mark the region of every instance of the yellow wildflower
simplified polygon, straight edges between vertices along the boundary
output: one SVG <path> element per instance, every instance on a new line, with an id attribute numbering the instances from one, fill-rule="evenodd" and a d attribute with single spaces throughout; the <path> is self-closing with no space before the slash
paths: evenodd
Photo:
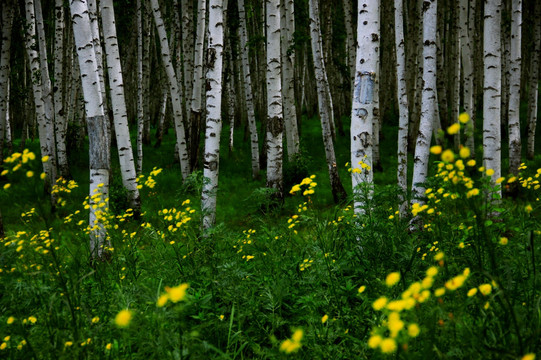
<path id="1" fill-rule="evenodd" d="M 447 132 L 449 135 L 453 135 L 458 134 L 459 130 L 460 132 L 460 127 L 459 123 L 455 123 L 453 124 L 447 128 Z"/>
<path id="2" fill-rule="evenodd" d="M 507 245 L 508 243 L 508 238 L 506 237 L 501 237 L 499 241 L 500 244 L 503 245 Z"/>
<path id="3" fill-rule="evenodd" d="M 328 315 L 326 314 L 321 318 L 321 322 L 324 324 L 328 319 Z"/>
<path id="4" fill-rule="evenodd" d="M 382 338 L 380 335 L 373 335 L 369 338 L 368 342 L 368 346 L 373 349 L 377 348 L 381 343 L 383 339 Z"/>
<path id="5" fill-rule="evenodd" d="M 408 335 L 411 337 L 416 337 L 419 335 L 420 331 L 420 329 L 418 325 L 413 323 L 408 326 Z"/>
<path id="6" fill-rule="evenodd" d="M 464 112 L 459 115 L 458 119 L 460 123 L 465 124 L 468 122 L 469 122 L 470 118 L 469 114 Z"/>
<path id="7" fill-rule="evenodd" d="M 468 291 L 467 295 L 468 297 L 472 297 L 476 295 L 478 290 L 476 289 L 478 288 L 472 288 Z"/>
<path id="8" fill-rule="evenodd" d="M 469 148 L 467 147 L 462 147 L 459 152 L 460 157 L 464 159 L 470 157 L 471 153 Z"/>
<path id="9" fill-rule="evenodd" d="M 388 301 L 389 300 L 385 297 L 381 297 L 374 301 L 373 305 L 371 306 L 375 309 L 374 310 L 378 311 L 384 308 Z"/>
<path id="10" fill-rule="evenodd" d="M 8 317 L 8 318 L 6 322 L 8 325 L 12 324 L 15 320 L 16 319 L 12 316 Z"/>
<path id="11" fill-rule="evenodd" d="M 169 289 L 168 290 L 166 289 L 169 295 L 169 299 L 173 302 L 176 303 L 176 302 L 184 300 L 184 299 L 186 295 L 186 291 L 189 287 L 188 283 L 184 283 L 180 285 Z"/>
<path id="12" fill-rule="evenodd" d="M 359 294 L 364 292 L 366 288 L 366 287 L 367 286 L 363 285 L 359 287 L 358 292 Z"/>
<path id="13" fill-rule="evenodd" d="M 523 360 L 535 360 L 536 356 L 534 353 L 529 353 L 525 355 L 520 359 Z"/>
<path id="14" fill-rule="evenodd" d="M 131 311 L 127 309 L 123 309 L 125 310 L 122 310 L 116 315 L 115 320 L 115 324 L 119 327 L 123 327 L 121 328 L 127 327 L 130 323 L 132 319 L 132 311 Z"/>
<path id="15" fill-rule="evenodd" d="M 430 148 L 430 152 L 435 155 L 437 155 L 441 154 L 442 150 L 442 147 L 439 145 L 435 145 Z"/>
<path id="16" fill-rule="evenodd" d="M 481 293 L 486 296 L 490 294 L 492 291 L 492 286 L 489 284 L 480 284 L 478 288 Z"/>
<path id="17" fill-rule="evenodd" d="M 400 279 L 400 273 L 398 272 L 393 272 L 389 274 L 388 274 L 385 281 L 387 286 L 390 287 L 395 286 L 393 285 L 397 284 Z"/>
<path id="18" fill-rule="evenodd" d="M 388 354 L 393 353 L 396 351 L 397 347 L 396 342 L 394 339 L 390 338 L 386 338 L 382 340 L 380 344 L 380 348 L 382 352 Z"/>
<path id="19" fill-rule="evenodd" d="M 454 161 L 455 160 L 455 156 L 452 150 L 448 149 L 441 154 L 441 160 L 449 163 Z"/>

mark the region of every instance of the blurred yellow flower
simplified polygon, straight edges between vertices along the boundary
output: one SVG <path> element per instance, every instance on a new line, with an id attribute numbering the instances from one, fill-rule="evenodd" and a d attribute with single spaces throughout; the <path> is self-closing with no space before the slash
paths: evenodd
<path id="1" fill-rule="evenodd" d="M 506 237 L 501 237 L 499 241 L 500 244 L 503 245 L 507 245 L 508 243 L 508 238 Z"/>
<path id="2" fill-rule="evenodd" d="M 462 147 L 459 152 L 460 157 L 464 159 L 470 157 L 471 153 L 469 148 L 467 147 Z"/>
<path id="3" fill-rule="evenodd" d="M 368 346 L 373 349 L 377 348 L 379 346 L 383 339 L 382 338 L 380 335 L 373 335 L 369 338 L 368 342 Z"/>
<path id="4" fill-rule="evenodd" d="M 326 323 L 328 319 L 329 318 L 327 314 L 325 314 L 321 319 L 321 321 L 324 325 L 325 321 Z"/>
<path id="5" fill-rule="evenodd" d="M 447 132 L 449 135 L 453 135 L 458 134 L 459 130 L 460 132 L 460 127 L 459 123 L 455 123 L 453 124 L 447 128 Z"/>
<path id="6" fill-rule="evenodd" d="M 47 155 L 42 157 L 42 162 L 44 163 L 48 161 L 49 160 L 49 156 Z"/>
<path id="7" fill-rule="evenodd" d="M 464 112 L 459 115 L 458 119 L 460 123 L 465 124 L 468 122 L 469 122 L 470 118 L 469 114 Z"/>
<path id="8" fill-rule="evenodd" d="M 469 290 L 467 294 L 468 297 L 472 297 L 476 295 L 478 290 L 476 289 L 478 288 L 473 288 Z"/>
<path id="9" fill-rule="evenodd" d="M 364 292 L 366 288 L 366 287 L 367 286 L 363 285 L 359 287 L 358 292 L 359 294 Z"/>
<path id="10" fill-rule="evenodd" d="M 33 171 L 27 171 L 26 175 L 28 178 L 33 177 L 34 173 Z"/>
<path id="11" fill-rule="evenodd" d="M 390 338 L 386 338 L 382 340 L 380 344 L 380 348 L 382 352 L 388 354 L 393 353 L 396 351 L 397 347 L 396 342 L 394 339 Z"/>
<path id="12" fill-rule="evenodd" d="M 395 286 L 393 285 L 397 284 L 400 279 L 400 273 L 398 272 L 393 272 L 389 274 L 388 274 L 385 281 L 387 286 L 390 287 Z"/>
<path id="13" fill-rule="evenodd" d="M 437 155 L 441 154 L 442 150 L 442 146 L 438 145 L 437 145 L 430 147 L 430 152 L 435 155 Z"/>
<path id="14" fill-rule="evenodd" d="M 121 328 L 127 327 L 130 323 L 132 319 L 132 312 L 127 309 L 123 309 L 125 310 L 122 310 L 116 315 L 115 320 L 115 324 L 119 327 L 123 327 Z"/>
<path id="15" fill-rule="evenodd" d="M 388 301 L 386 297 L 381 297 L 374 301 L 374 302 L 372 306 L 374 309 L 374 310 L 378 311 L 384 308 Z"/>
<path id="16" fill-rule="evenodd" d="M 529 353 L 525 355 L 520 359 L 523 360 L 535 360 L 536 356 L 534 353 Z"/>
<path id="17" fill-rule="evenodd" d="M 448 149 L 441 154 L 441 159 L 442 161 L 450 163 L 454 161 L 455 160 L 455 156 L 452 150 Z"/>
<path id="18" fill-rule="evenodd" d="M 12 324 L 15 320 L 16 319 L 12 316 L 8 317 L 8 318 L 6 322 L 8 325 Z"/>
<path id="19" fill-rule="evenodd" d="M 416 337 L 419 335 L 420 331 L 420 329 L 418 325 L 416 324 L 410 324 L 408 327 L 408 335 L 411 337 Z"/>

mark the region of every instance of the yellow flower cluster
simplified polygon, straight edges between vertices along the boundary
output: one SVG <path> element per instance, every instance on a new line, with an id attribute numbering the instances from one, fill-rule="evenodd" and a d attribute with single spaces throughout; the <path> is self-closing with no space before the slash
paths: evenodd
<path id="1" fill-rule="evenodd" d="M 302 271 L 306 270 L 307 269 L 312 266 L 314 260 L 312 259 L 304 259 L 302 263 L 299 266 L 299 270 Z"/>
<path id="2" fill-rule="evenodd" d="M 295 352 L 299 350 L 302 346 L 301 342 L 304 335 L 304 331 L 302 329 L 298 329 L 293 332 L 291 339 L 287 339 L 282 342 L 280 346 L 280 351 L 284 352 L 287 354 Z"/>
<path id="3" fill-rule="evenodd" d="M 309 176 L 311 177 L 307 177 L 302 180 L 300 184 L 296 184 L 290 189 L 290 194 L 294 195 L 298 192 L 302 191 L 302 190 L 304 186 L 303 196 L 305 196 L 310 195 L 315 193 L 315 188 L 317 184 L 314 180 L 316 176 L 314 175 Z"/>
<path id="4" fill-rule="evenodd" d="M 155 188 L 156 182 L 154 178 L 162 172 L 161 168 L 154 167 L 153 169 L 145 180 L 145 175 L 141 174 L 136 179 L 137 184 L 138 182 L 137 189 L 142 189 L 143 185 L 151 189 Z"/>
<path id="5" fill-rule="evenodd" d="M 162 307 L 166 305 L 168 301 L 175 303 L 185 300 L 186 296 L 186 292 L 189 287 L 189 284 L 183 283 L 179 285 L 171 288 L 169 287 L 165 287 L 166 292 L 161 295 L 158 299 L 156 304 L 158 307 Z"/>

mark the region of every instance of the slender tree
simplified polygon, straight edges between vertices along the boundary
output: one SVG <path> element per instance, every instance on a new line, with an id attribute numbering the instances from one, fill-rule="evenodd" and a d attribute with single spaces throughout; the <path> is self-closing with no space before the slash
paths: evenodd
<path id="1" fill-rule="evenodd" d="M 11 62 L 11 44 L 12 28 L 14 16 L 14 2 L 9 0 L 2 3 L 2 21 L 0 61 L 0 165 L 3 160 L 4 141 L 7 133 L 7 124 L 9 97 L 9 89 Z"/>
<path id="2" fill-rule="evenodd" d="M 475 117 L 474 110 L 474 79 L 473 54 L 472 44 L 471 44 L 473 28 L 473 8 L 470 3 L 475 4 L 475 1 L 461 0 L 460 3 L 460 36 L 461 60 L 463 71 L 463 97 L 464 111 L 470 115 L 470 121 L 468 124 L 467 138 L 465 144 L 472 152 L 472 155 L 475 148 L 474 143 L 474 121 Z"/>
<path id="3" fill-rule="evenodd" d="M 405 47 L 404 30 L 403 13 L 404 9 L 403 4 L 403 0 L 395 0 L 395 43 L 397 62 L 396 66 L 398 87 L 397 85 L 397 93 L 399 112 L 398 145 L 398 162 L 397 175 L 398 185 L 402 192 L 399 199 L 399 212 L 401 217 L 407 216 L 407 203 L 406 199 L 407 187 L 407 168 L 408 146 L 408 124 L 409 120 L 408 105 L 408 99 L 406 79 L 406 64 Z"/>
<path id="4" fill-rule="evenodd" d="M 364 205 L 360 198 L 360 184 L 372 185 L 373 181 L 373 174 L 372 170 L 373 162 L 372 152 L 375 80 L 378 74 L 379 38 L 379 0 L 358 0 L 357 37 L 356 70 L 352 104 L 351 125 L 351 153 L 352 185 L 355 197 L 354 201 L 355 213 L 361 213 Z"/>
<path id="5" fill-rule="evenodd" d="M 322 133 L 330 181 L 333 198 L 336 203 L 344 201 L 347 195 L 339 177 L 337 167 L 330 121 L 332 119 L 331 114 L 332 110 L 328 101 L 328 98 L 324 84 L 325 80 L 325 65 L 322 53 L 321 35 L 320 31 L 318 0 L 310 0 L 309 3 L 311 43 L 313 60 L 316 78 L 319 111 L 322 127 Z"/>
<path id="6" fill-rule="evenodd" d="M 521 147 L 520 120 L 519 116 L 520 108 L 520 94 L 521 72 L 521 42 L 522 38 L 521 34 L 522 26 L 522 0 L 512 0 L 512 4 L 510 58 L 509 99 L 508 119 L 509 137 L 509 170 L 515 177 L 518 173 L 521 160 Z"/>
<path id="7" fill-rule="evenodd" d="M 56 180 L 55 162 L 54 159 L 55 155 L 54 126 L 52 115 L 52 104 L 47 102 L 50 98 L 47 94 L 47 89 L 44 95 L 43 79 L 48 76 L 48 71 L 44 74 L 47 63 L 40 60 L 40 57 L 37 49 L 40 49 L 39 42 L 36 41 L 36 19 L 34 7 L 34 1 L 28 0 L 25 4 L 26 19 L 27 23 L 26 30 L 26 48 L 33 80 L 32 84 L 34 96 L 34 101 L 38 126 L 38 131 L 42 156 L 46 157 L 50 160 L 43 163 L 44 170 L 47 175 L 48 180 L 52 185 Z M 50 199 L 54 202 L 54 196 Z"/>
<path id="8" fill-rule="evenodd" d="M 65 14 L 63 0 L 55 0 L 55 30 L 54 53 L 54 82 L 53 86 L 55 119 L 54 121 L 56 142 L 56 146 L 57 162 L 59 175 L 65 178 L 70 177 L 69 163 L 68 163 L 66 143 L 67 123 L 66 119 L 63 99 L 64 95 L 64 83 L 63 79 L 64 65 L 64 33 L 65 29 L 64 20 Z"/>
<path id="9" fill-rule="evenodd" d="M 266 75 L 267 91 L 267 187 L 277 190 L 277 198 L 283 199 L 283 175 L 282 170 L 283 148 L 282 144 L 283 126 L 282 96 L 280 46 L 280 0 L 266 0 L 266 27 L 267 31 L 266 44 L 266 53 L 267 71 Z"/>
<path id="10" fill-rule="evenodd" d="M 151 4 L 154 16 L 156 27 L 160 41 L 161 47 L 161 56 L 167 75 L 173 107 L 173 115 L 175 123 L 175 127 L 177 142 L 177 148 L 179 153 L 182 178 L 186 179 L 190 172 L 189 165 L 189 160 L 185 136 L 185 132 L 183 120 L 183 115 L 180 91 L 174 68 L 172 63 L 169 49 L 169 45 L 166 32 L 159 5 L 158 0 L 151 0 Z"/>
<path id="11" fill-rule="evenodd" d="M 434 121 L 436 105 L 436 38 L 437 12 L 437 0 L 426 0 L 423 4 L 423 81 L 420 124 L 418 132 L 415 150 L 413 175 L 412 186 L 412 202 L 419 202 L 425 191 L 423 184 L 426 180 L 427 176 L 430 143 Z"/>
<path id="12" fill-rule="evenodd" d="M 211 227 L 215 224 L 216 212 L 216 203 L 218 187 L 219 161 L 220 139 L 222 127 L 221 109 L 222 89 L 223 56 L 224 46 L 224 18 L 223 0 L 210 0 L 209 7 L 209 30 L 206 67 L 208 69 L 206 77 L 207 82 L 206 99 L 206 105 L 207 109 L 205 141 L 204 164 L 204 171 L 203 176 L 205 180 L 203 185 L 201 202 L 202 206 L 203 220 L 203 228 L 207 229 Z"/>
<path id="13" fill-rule="evenodd" d="M 501 38 L 500 34 L 501 26 L 501 0 L 489 0 L 485 1 L 484 16 L 484 39 L 483 43 L 484 65 L 483 118 L 483 159 L 485 168 L 494 170 L 492 177 L 492 182 L 501 177 L 501 78 Z"/>
<path id="14" fill-rule="evenodd" d="M 131 207 L 136 213 L 140 211 L 140 199 L 139 192 L 137 188 L 135 167 L 131 142 L 127 118 L 127 111 L 124 93 L 124 84 L 117 37 L 114 9 L 112 0 L 100 0 L 100 11 L 102 19 L 103 29 L 103 34 L 105 43 L 106 59 L 109 79 L 111 100 L 113 108 L 114 123 L 119 159 L 122 181 L 124 187 L 128 193 L 128 201 Z"/>
<path id="15" fill-rule="evenodd" d="M 538 105 L 538 87 L 540 76 L 539 77 L 540 71 L 539 70 L 541 54 L 541 21 L 539 20 L 541 17 L 541 2 L 536 1 L 534 7 L 534 18 L 538 21 L 534 21 L 533 38 L 534 43 L 532 53 L 530 57 L 530 65 L 528 103 L 527 120 L 528 118 L 527 147 L 527 155 L 528 159 L 533 159 L 535 150 L 535 136 L 537 119 Z"/>
<path id="16" fill-rule="evenodd" d="M 202 105 L 202 89 L 204 77 L 203 66 L 203 59 L 204 37 L 206 29 L 206 15 L 207 11 L 206 4 L 206 0 L 198 0 L 197 24 L 195 46 L 194 51 L 193 84 L 191 98 L 190 118 L 188 122 L 190 138 L 190 164 L 192 169 L 196 166 L 197 160 L 201 127 Z"/>
<path id="17" fill-rule="evenodd" d="M 108 207 L 108 198 L 110 167 L 110 159 L 109 140 L 110 134 L 109 125 L 104 112 L 102 94 L 100 87 L 99 77 L 88 8 L 86 0 L 70 0 L 71 17 L 77 52 L 84 99 L 88 131 L 89 147 L 90 187 L 89 204 L 90 214 L 89 218 L 90 238 L 90 248 L 92 259 L 105 259 L 105 249 L 108 244 L 106 231 L 103 221 L 103 217 Z"/>
<path id="18" fill-rule="evenodd" d="M 137 128 L 137 173 L 141 175 L 143 166 L 143 144 L 144 122 L 145 112 L 144 112 L 143 89 L 144 85 L 143 78 L 143 21 L 142 21 L 144 9 L 143 4 L 144 0 L 137 0 L 136 5 L 136 10 L 137 14 L 136 18 L 137 24 L 137 84 Z"/>
<path id="19" fill-rule="evenodd" d="M 238 4 L 240 24 L 239 28 L 241 47 L 241 54 L 244 90 L 250 136 L 251 152 L 252 178 L 256 179 L 259 175 L 260 168 L 259 161 L 259 144 L 257 128 L 255 116 L 255 109 L 252 89 L 251 72 L 249 58 L 248 40 L 246 24 L 246 16 L 244 4 L 244 0 L 238 0 Z"/>

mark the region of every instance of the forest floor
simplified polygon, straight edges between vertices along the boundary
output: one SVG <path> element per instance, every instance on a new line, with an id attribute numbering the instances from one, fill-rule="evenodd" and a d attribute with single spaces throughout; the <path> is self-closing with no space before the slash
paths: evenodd
<path id="1" fill-rule="evenodd" d="M 222 143 L 216 228 L 201 233 L 199 197 L 202 181 L 200 172 L 182 184 L 179 167 L 173 156 L 173 131 L 166 135 L 160 148 L 145 147 L 141 217 L 128 208 L 121 185 L 116 151 L 112 152 L 114 173 L 110 190 L 110 213 L 107 226 L 110 243 L 106 262 L 90 262 L 85 198 L 88 193 L 88 164 L 84 149 L 71 155 L 73 181 L 59 184 L 60 205 L 53 214 L 43 188 L 39 159 L 23 162 L 26 152 L 5 167 L 10 172 L 1 179 L 0 185 L 10 184 L 0 196 L 6 234 L 0 245 L 0 358 L 18 359 L 35 358 L 82 358 L 265 359 L 296 358 L 311 359 L 394 358 L 415 359 L 530 359 L 541 351 L 541 262 L 540 191 L 541 157 L 524 165 L 520 177 L 505 176 L 496 188 L 490 185 L 486 170 L 457 154 L 452 162 L 443 163 L 433 154 L 426 205 L 413 207 L 406 218 L 399 218 L 396 183 L 396 127 L 383 127 L 381 153 L 383 171 L 374 172 L 376 188 L 364 190 L 364 213 L 356 217 L 350 203 L 334 205 L 324 158 L 319 119 L 302 119 L 303 158 L 284 167 L 286 197 L 283 204 L 276 204 L 265 187 L 264 172 L 258 180 L 252 180 L 249 151 L 242 129 L 235 133 L 235 149 L 229 152 L 225 127 Z M 337 163 L 344 186 L 351 196 L 348 137 L 336 136 Z M 492 199 L 500 186 L 506 191 L 503 199 Z M 293 185 L 302 183 L 300 193 L 288 194 Z M 27 144 L 30 151 L 39 154 L 37 142 Z"/>

